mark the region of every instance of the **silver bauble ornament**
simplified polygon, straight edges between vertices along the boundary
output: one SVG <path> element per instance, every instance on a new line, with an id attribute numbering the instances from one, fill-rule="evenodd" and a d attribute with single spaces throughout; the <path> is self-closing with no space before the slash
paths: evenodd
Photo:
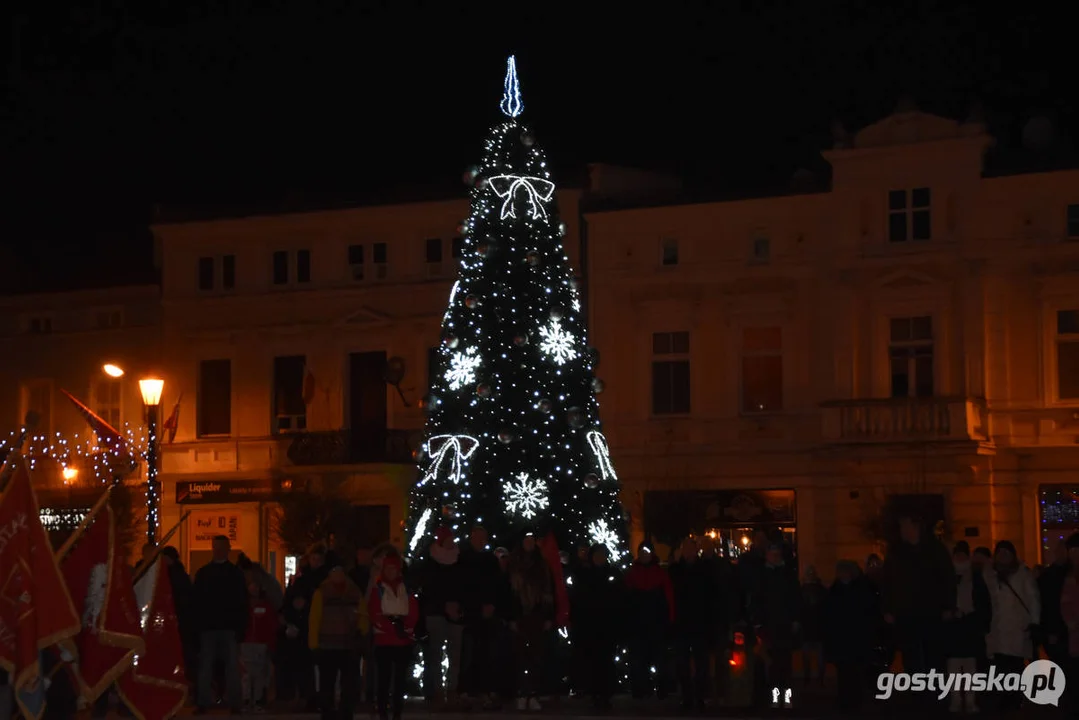
<path id="1" fill-rule="evenodd" d="M 489 398 L 492 394 L 493 391 L 491 385 L 484 383 L 482 383 L 477 386 L 476 391 L 478 396 L 482 398 Z"/>
<path id="2" fill-rule="evenodd" d="M 553 407 L 553 403 L 548 398 L 543 398 L 536 404 L 539 410 L 544 413 L 550 413 Z"/>
<path id="3" fill-rule="evenodd" d="M 526 147 L 530 147 L 534 145 L 535 139 L 533 135 L 528 132 L 524 132 L 521 136 L 521 141 Z"/>
<path id="4" fill-rule="evenodd" d="M 584 481 L 585 486 L 590 489 L 594 489 L 598 486 L 600 481 L 598 476 L 594 473 L 590 473 L 585 476 Z"/>
<path id="5" fill-rule="evenodd" d="M 473 309 L 479 306 L 480 300 L 478 296 L 472 294 L 468 294 L 465 299 L 465 304 L 468 309 Z"/>
<path id="6" fill-rule="evenodd" d="M 594 392 L 598 394 L 603 392 L 605 388 L 605 384 L 602 380 L 598 378 L 594 378 L 592 382 L 592 388 Z"/>
<path id="7" fill-rule="evenodd" d="M 498 437 L 498 441 L 504 444 L 508 444 L 514 441 L 515 437 L 511 431 L 507 430 L 503 430 L 499 432 Z"/>
<path id="8" fill-rule="evenodd" d="M 520 347 L 527 345 L 528 341 L 528 336 L 522 334 L 514 337 L 513 341 L 515 346 Z"/>
<path id="9" fill-rule="evenodd" d="M 451 349 L 454 349 L 458 347 L 460 340 L 455 336 L 447 336 L 444 342 L 446 346 Z"/>
<path id="10" fill-rule="evenodd" d="M 582 428 L 586 421 L 586 415 L 582 409 L 574 407 L 567 412 L 567 420 L 570 426 L 574 428 Z"/>
<path id="11" fill-rule="evenodd" d="M 541 261 L 541 258 L 538 252 L 531 251 L 526 254 L 526 261 L 529 265 L 534 267 L 539 265 Z"/>
<path id="12" fill-rule="evenodd" d="M 564 309 L 560 307 L 556 307 L 551 309 L 550 314 L 551 319 L 554 320 L 559 321 L 563 319 L 565 315 Z"/>

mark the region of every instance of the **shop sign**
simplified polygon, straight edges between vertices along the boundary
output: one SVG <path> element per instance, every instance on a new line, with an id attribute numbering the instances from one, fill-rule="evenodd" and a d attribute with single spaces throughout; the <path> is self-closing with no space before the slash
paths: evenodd
<path id="1" fill-rule="evenodd" d="M 206 480 L 204 481 L 181 481 L 176 483 L 176 504 L 221 504 L 270 500 L 275 496 L 275 484 L 270 480 L 238 480 L 234 481 Z"/>
<path id="2" fill-rule="evenodd" d="M 212 512 L 200 512 L 191 514 L 190 521 L 190 546 L 192 550 L 205 550 L 212 549 L 213 538 L 220 535 L 228 536 L 230 543 L 234 546 L 239 545 L 239 513 L 224 512 L 220 513 Z"/>

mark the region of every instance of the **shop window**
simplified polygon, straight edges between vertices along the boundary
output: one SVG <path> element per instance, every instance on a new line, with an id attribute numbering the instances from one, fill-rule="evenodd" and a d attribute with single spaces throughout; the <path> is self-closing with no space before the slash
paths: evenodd
<path id="1" fill-rule="evenodd" d="M 1043 563 L 1048 564 L 1053 561 L 1053 552 L 1056 545 L 1064 541 L 1074 533 L 1079 532 L 1079 483 L 1074 484 L 1044 485 L 1039 488 L 1039 494 L 1041 557 Z"/>

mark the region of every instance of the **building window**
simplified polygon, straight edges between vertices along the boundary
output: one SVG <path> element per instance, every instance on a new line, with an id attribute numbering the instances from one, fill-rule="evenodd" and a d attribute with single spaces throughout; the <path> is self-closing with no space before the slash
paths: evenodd
<path id="1" fill-rule="evenodd" d="M 929 188 L 916 188 L 911 190 L 894 190 L 889 192 L 889 242 L 925 241 L 931 238 L 931 201 Z"/>
<path id="2" fill-rule="evenodd" d="M 201 257 L 198 261 L 198 289 L 201 291 L 212 291 L 214 288 L 215 262 L 213 257 Z"/>
<path id="3" fill-rule="evenodd" d="M 686 414 L 690 413 L 690 378 L 689 333 L 684 332 L 653 333 L 652 392 L 652 410 L 654 415 Z"/>
<path id="4" fill-rule="evenodd" d="M 756 263 L 767 263 L 770 259 L 770 239 L 766 237 L 758 237 L 753 240 L 752 249 L 752 260 Z"/>
<path id="5" fill-rule="evenodd" d="M 226 358 L 200 361 L 197 389 L 196 433 L 198 437 L 217 436 L 227 436 L 231 434 L 231 361 Z"/>
<path id="6" fill-rule="evenodd" d="M 28 317 L 25 320 L 24 331 L 28 334 L 34 335 L 49 334 L 53 331 L 53 319 L 51 315 L 37 315 Z"/>
<path id="7" fill-rule="evenodd" d="M 460 237 L 454 237 L 451 241 L 451 258 L 458 259 L 464 256 L 464 238 Z"/>
<path id="8" fill-rule="evenodd" d="M 742 339 L 741 374 L 742 386 L 742 413 L 773 412 L 783 410 L 783 400 L 782 330 L 778 327 L 743 328 Z"/>
<path id="9" fill-rule="evenodd" d="M 305 355 L 274 357 L 274 428 L 276 432 L 294 432 L 306 429 L 306 404 L 304 396 L 304 383 L 306 363 Z"/>
<path id="10" fill-rule="evenodd" d="M 101 329 L 120 328 L 123 324 L 123 311 L 120 309 L 111 309 L 109 310 L 100 310 L 96 312 L 96 328 Z"/>
<path id="11" fill-rule="evenodd" d="M 1057 366 L 1057 399 L 1062 400 L 1079 400 L 1079 309 L 1057 311 L 1057 346 L 1056 350 Z"/>
<path id="12" fill-rule="evenodd" d="M 364 246 L 360 244 L 349 245 L 348 252 L 348 263 L 353 281 L 362 281 L 364 278 Z"/>
<path id="13" fill-rule="evenodd" d="M 442 240 L 439 238 L 428 238 L 425 242 L 426 263 L 442 263 Z"/>
<path id="14" fill-rule="evenodd" d="M 310 250 L 304 249 L 296 251 L 296 283 L 309 283 L 311 276 L 311 255 Z"/>
<path id="15" fill-rule="evenodd" d="M 122 399 L 121 384 L 119 380 L 110 378 L 95 381 L 91 394 L 94 412 L 114 428 L 119 429 L 121 425 L 122 412 L 121 407 Z"/>
<path id="16" fill-rule="evenodd" d="M 1067 206 L 1066 223 L 1066 231 L 1068 239 L 1079 239 L 1079 204 L 1072 204 Z"/>
<path id="17" fill-rule="evenodd" d="M 677 239 L 670 238 L 662 240 L 661 253 L 661 263 L 665 266 L 676 266 L 679 262 L 679 251 Z"/>
<path id="18" fill-rule="evenodd" d="M 226 255 L 222 257 L 222 287 L 226 290 L 231 290 L 235 288 L 235 255 Z"/>
<path id="19" fill-rule="evenodd" d="M 934 372 L 932 318 L 927 316 L 904 318 L 892 318 L 890 322 L 890 337 L 889 350 L 891 385 L 891 398 L 915 397 L 931 397 L 934 393 Z"/>
<path id="20" fill-rule="evenodd" d="M 373 243 L 372 252 L 372 260 L 374 267 L 374 275 L 375 279 L 385 279 L 388 274 L 387 268 L 388 264 L 388 251 L 387 244 L 383 242 Z"/>
<path id="21" fill-rule="evenodd" d="M 273 254 L 273 284 L 278 285 L 284 285 L 288 283 L 289 279 L 289 253 L 286 251 L 275 251 Z"/>
<path id="22" fill-rule="evenodd" d="M 53 431 L 52 420 L 53 398 L 53 384 L 51 380 L 44 379 L 26 382 L 22 387 L 21 398 L 21 410 L 20 417 L 16 419 L 19 424 L 23 423 L 28 413 L 32 412 L 37 414 L 37 424 L 34 429 L 34 434 L 51 438 Z"/>

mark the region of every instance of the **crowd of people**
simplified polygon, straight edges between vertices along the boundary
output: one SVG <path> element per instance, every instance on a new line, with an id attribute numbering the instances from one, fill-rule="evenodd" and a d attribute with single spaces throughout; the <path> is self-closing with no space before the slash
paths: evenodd
<path id="1" fill-rule="evenodd" d="M 951 552 L 914 518 L 903 518 L 899 540 L 882 559 L 872 554 L 863 567 L 847 559 L 836 564 L 834 582 L 827 588 L 810 566 L 800 576 L 790 548 L 760 531 L 748 551 L 732 561 L 720 555 L 708 537 L 686 539 L 663 564 L 646 542 L 624 574 L 603 544 L 563 556 L 560 572 L 554 571 L 532 534 L 524 534 L 514 548 L 489 549 L 487 532 L 479 526 L 460 544 L 446 527 L 408 564 L 391 544 L 359 549 L 350 564 L 325 545 L 310 550 L 286 590 L 257 564 L 242 556 L 232 564 L 227 538 L 214 540 L 214 559 L 189 580 L 175 550 L 165 548 L 198 712 L 222 702 L 236 712 L 259 711 L 269 697 L 299 703 L 327 718 L 350 718 L 357 712 L 400 718 L 406 692 L 421 692 L 432 708 L 535 711 L 569 691 L 605 711 L 622 682 L 635 699 L 676 697 L 689 714 L 740 696 L 749 704 L 795 706 L 794 659 L 801 658 L 801 683 L 823 683 L 827 666 L 834 666 L 839 707 L 851 711 L 864 706 L 874 692 L 877 674 L 897 665 L 905 672 L 979 672 L 993 665 L 1000 672 L 1018 672 L 1041 653 L 1072 673 L 1079 658 L 1079 534 L 1061 545 L 1051 566 L 1033 569 L 1023 565 L 1010 541 L 999 542 L 993 551 L 957 543 Z M 1007 710 L 1023 700 L 1015 691 L 986 699 L 955 691 L 946 701 L 951 712 L 977 712 L 983 700 Z M 569 618 L 559 617 L 560 588 L 568 602 Z M 750 660 L 743 665 L 732 658 L 739 650 Z M 936 702 L 930 693 L 914 702 Z"/>

